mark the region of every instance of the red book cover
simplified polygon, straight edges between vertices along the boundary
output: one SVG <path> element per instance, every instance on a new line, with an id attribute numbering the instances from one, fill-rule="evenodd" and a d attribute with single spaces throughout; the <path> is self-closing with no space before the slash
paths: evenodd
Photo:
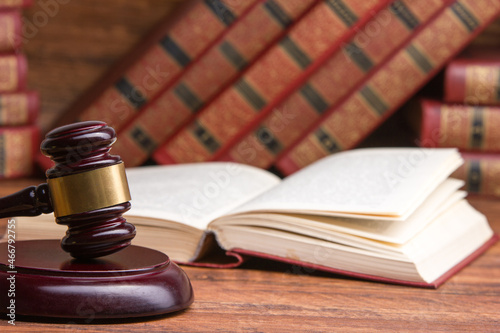
<path id="1" fill-rule="evenodd" d="M 422 119 L 420 140 L 420 144 L 427 147 L 455 147 L 461 150 L 472 151 L 500 152 L 500 134 L 497 129 L 500 127 L 500 107 L 494 106 L 472 106 L 460 104 L 456 104 L 442 103 L 438 101 L 428 100 L 423 100 L 421 103 L 421 115 Z"/>
<path id="2" fill-rule="evenodd" d="M 9 92 L 14 92 L 26 89 L 27 73 L 27 61 L 24 55 L 20 54 L 15 55 L 11 54 L 9 55 L 0 55 L 0 93 Z"/>
<path id="3" fill-rule="evenodd" d="M 286 150 L 276 164 L 279 170 L 288 175 L 324 156 L 342 150 L 353 148 L 413 95 L 500 13 L 500 4 L 496 1 L 484 1 L 460 0 L 452 4 L 422 30 L 381 68 L 376 72 L 371 74 L 363 86 L 332 110 L 327 111 L 325 116 L 308 129 L 306 136 L 295 143 L 290 149 Z M 435 38 L 439 34 L 439 39 Z"/>
<path id="4" fill-rule="evenodd" d="M 117 131 L 122 127 L 164 87 L 170 84 L 176 79 L 219 38 L 219 36 L 231 26 L 253 6 L 258 0 L 227 1 L 221 0 L 189 0 L 183 2 L 156 27 L 120 62 L 115 66 L 97 83 L 78 99 L 58 121 L 54 127 L 66 124 L 78 120 L 98 120 L 105 121 Z"/>
<path id="5" fill-rule="evenodd" d="M 464 189 L 471 195 L 477 195 L 494 198 L 500 198 L 500 154 L 479 153 L 463 152 L 461 154 L 464 160 L 464 164 L 453 173 L 451 177 L 464 180 L 465 184 Z"/>
<path id="6" fill-rule="evenodd" d="M 251 66 L 263 52 L 285 34 L 287 30 L 319 0 L 260 0 L 259 5 L 255 6 L 230 29 L 200 58 L 190 66 L 178 80 L 164 90 L 153 100 L 140 111 L 118 135 L 120 144 L 116 145 L 115 152 L 128 161 L 128 165 L 140 165 L 149 157 L 158 144 L 164 141 L 177 129 L 194 117 L 200 109 L 209 103 L 214 97 L 237 79 L 245 69 Z"/>
<path id="7" fill-rule="evenodd" d="M 387 278 L 373 275 L 364 274 L 338 269 L 290 258 L 286 258 L 265 253 L 238 248 L 232 249 L 225 251 L 219 248 L 200 260 L 187 262 L 177 262 L 182 265 L 198 267 L 219 268 L 228 269 L 238 267 L 248 260 L 252 257 L 267 259 L 305 268 L 309 271 L 321 271 L 354 278 L 364 280 L 415 287 L 436 289 L 484 253 L 499 240 L 499 236 L 495 233 L 492 237 L 468 256 L 434 281 L 429 283 L 423 282 L 415 282 L 411 281 Z"/>
<path id="8" fill-rule="evenodd" d="M 292 259 L 279 257 L 257 252 L 240 249 L 236 249 L 229 251 L 229 255 L 236 257 L 236 254 L 242 256 L 251 256 L 274 260 L 311 269 L 332 273 L 364 280 L 374 281 L 384 283 L 401 285 L 425 288 L 436 289 L 476 259 L 492 246 L 499 240 L 499 236 L 495 234 L 492 238 L 480 247 L 473 253 L 455 266 L 436 280 L 430 283 L 420 282 L 413 282 L 402 280 L 392 279 L 376 276 L 351 272 L 300 261 Z"/>
<path id="9" fill-rule="evenodd" d="M 39 131 L 37 126 L 24 126 L 20 127 L 6 127 L 0 128 L 0 179 L 5 178 L 12 178 L 28 176 L 33 173 L 35 155 L 39 148 Z"/>
<path id="10" fill-rule="evenodd" d="M 16 10 L 7 10 L 1 11 L 0 9 L 0 53 L 6 53 L 11 52 L 20 48 L 22 40 L 21 37 L 22 35 L 21 26 L 22 28 L 21 15 L 20 11 Z"/>
<path id="11" fill-rule="evenodd" d="M 358 89 L 369 74 L 377 70 L 413 36 L 416 32 L 421 30 L 427 23 L 451 2 L 439 0 L 426 2 L 427 3 L 404 0 L 391 3 L 387 8 L 373 17 L 365 28 L 361 30 L 339 50 L 304 83 L 295 89 L 295 91 L 274 107 L 272 112 L 252 129 L 247 135 L 235 141 L 234 145 L 226 152 L 222 152 L 218 160 L 233 161 L 252 165 L 267 169 L 275 160 L 277 156 L 303 135 L 305 130 L 321 117 L 328 108 L 332 108 L 340 103 L 344 97 Z M 371 32 L 377 30 L 377 35 Z"/>
<path id="12" fill-rule="evenodd" d="M 0 9 L 9 8 L 14 8 L 31 6 L 33 2 L 33 0 L 0 0 Z"/>
<path id="13" fill-rule="evenodd" d="M 156 161 L 162 164 L 206 161 L 216 158 L 217 154 L 233 141 L 235 137 L 251 123 L 259 120 L 272 111 L 269 105 L 273 100 L 284 98 L 299 81 L 305 80 L 316 67 L 320 65 L 344 43 L 356 33 L 357 29 L 364 26 L 376 12 L 386 7 L 388 0 L 366 2 L 337 0 L 321 2 L 316 6 L 293 27 L 287 35 L 271 48 L 234 84 L 223 92 L 206 107 L 199 112 L 196 118 L 159 148 L 153 156 Z"/>
<path id="14" fill-rule="evenodd" d="M 0 126 L 10 126 L 33 125 L 37 120 L 39 112 L 40 102 L 38 93 L 34 91 L 30 91 L 28 92 L 8 93 L 0 94 Z"/>
<path id="15" fill-rule="evenodd" d="M 463 103 L 473 105 L 500 105 L 500 60 L 464 59 L 453 60 L 447 67 L 445 71 L 445 95 L 444 100 L 449 103 Z"/>

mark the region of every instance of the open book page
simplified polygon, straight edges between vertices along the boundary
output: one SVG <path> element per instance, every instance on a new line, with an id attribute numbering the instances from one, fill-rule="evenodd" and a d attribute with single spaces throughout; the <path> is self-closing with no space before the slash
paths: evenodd
<path id="1" fill-rule="evenodd" d="M 463 162 L 456 149 L 389 148 L 376 148 L 374 149 L 360 149 L 338 153 L 325 158 L 288 177 L 278 186 L 233 211 L 232 214 L 254 211 L 289 212 L 313 214 L 317 212 L 320 216 L 323 212 L 368 215 L 380 215 L 402 220 L 408 217 L 425 199 L 442 182 Z"/>
<path id="2" fill-rule="evenodd" d="M 448 179 L 438 187 L 410 217 L 403 221 L 392 220 L 351 218 L 331 216 L 308 215 L 277 213 L 250 213 L 224 217 L 210 224 L 209 228 L 219 231 L 229 225 L 264 227 L 278 229 L 298 233 L 317 238 L 332 241 L 332 237 L 342 234 L 347 240 L 342 241 L 343 244 L 372 250 L 383 249 L 393 252 L 402 252 L 393 244 L 404 244 L 420 232 L 438 216 L 457 202 L 464 198 L 466 193 L 462 191 L 456 191 L 463 185 L 463 181 L 452 179 Z M 352 243 L 352 239 L 356 240 L 356 244 Z"/>
<path id="3" fill-rule="evenodd" d="M 173 221 L 191 226 L 198 229 L 205 229 L 209 222 L 257 196 L 280 183 L 280 179 L 270 173 L 254 167 L 232 163 L 215 162 L 211 163 L 145 167 L 126 169 L 132 200 L 132 208 L 126 215 Z"/>

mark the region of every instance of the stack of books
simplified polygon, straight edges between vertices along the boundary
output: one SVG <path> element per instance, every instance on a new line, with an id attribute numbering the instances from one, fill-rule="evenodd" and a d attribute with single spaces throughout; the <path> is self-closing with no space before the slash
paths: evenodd
<path id="1" fill-rule="evenodd" d="M 168 164 L 213 161 L 234 161 L 267 169 L 273 167 L 287 176 L 327 155 L 356 146 L 412 96 L 448 63 L 500 13 L 500 2 L 493 0 L 432 0 L 426 1 L 392 0 L 361 1 L 349 0 L 246 0 L 237 2 L 221 0 L 184 1 L 176 13 L 170 17 L 136 48 L 136 52 L 121 63 L 71 107 L 55 126 L 78 120 L 104 120 L 118 132 L 118 139 L 113 150 L 130 167 L 147 163 Z"/>
<path id="2" fill-rule="evenodd" d="M 0 178 L 11 178 L 31 175 L 33 171 L 34 157 L 39 145 L 39 130 L 35 123 L 39 110 L 39 98 L 36 92 L 27 90 L 27 61 L 25 55 L 20 51 L 23 43 L 21 11 L 22 7 L 30 5 L 31 1 L 23 0 L 18 1 L 0 0 Z"/>
<path id="3" fill-rule="evenodd" d="M 444 79 L 444 100 L 422 100 L 420 105 L 421 119 L 421 135 L 420 142 L 422 146 L 431 147 L 454 147 L 460 149 L 465 164 L 454 173 L 455 177 L 465 180 L 468 193 L 500 198 L 500 133 L 497 129 L 500 125 L 500 52 L 496 51 L 481 50 L 480 52 L 466 53 L 453 61 L 446 67 Z"/>

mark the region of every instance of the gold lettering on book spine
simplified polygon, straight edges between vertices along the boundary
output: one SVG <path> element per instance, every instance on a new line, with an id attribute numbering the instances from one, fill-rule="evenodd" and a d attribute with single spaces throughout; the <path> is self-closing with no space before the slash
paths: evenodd
<path id="1" fill-rule="evenodd" d="M 8 56 L 4 57 L 0 57 L 0 90 L 7 91 L 12 91 L 16 89 L 18 85 L 17 66 L 17 58 L 14 56 Z"/>
<path id="2" fill-rule="evenodd" d="M 6 166 L 5 151 L 6 150 L 5 147 L 6 143 L 5 136 L 3 133 L 0 133 L 0 177 L 4 177 L 5 175 Z"/>
<path id="3" fill-rule="evenodd" d="M 498 102 L 500 75 L 500 68 L 493 69 L 489 66 L 483 66 L 479 65 L 475 66 L 466 66 L 465 77 L 465 102 L 472 104 L 490 104 Z"/>
<path id="4" fill-rule="evenodd" d="M 28 102 L 28 97 L 24 95 L 20 94 L 15 94 L 13 95 L 7 95 L 0 98 L 0 124 L 4 124 L 15 125 L 23 124 L 27 122 L 29 117 Z"/>
<path id="5" fill-rule="evenodd" d="M 485 175 L 484 178 L 487 188 L 488 193 L 500 198 L 500 162 L 492 160 L 485 163 L 484 168 L 486 169 L 484 172 Z"/>
<path id="6" fill-rule="evenodd" d="M 7 15 L 1 18 L 2 22 L 1 21 L 0 25 L 2 25 L 1 29 L 5 31 L 3 35 L 3 39 L 0 39 L 1 46 L 3 46 L 3 50 L 0 50 L 1 51 L 9 51 L 15 47 L 15 38 L 19 36 L 15 36 L 15 18 L 11 15 Z"/>
<path id="7" fill-rule="evenodd" d="M 4 133 L 4 138 L 3 147 L 3 153 L 0 152 L 3 156 L 4 161 L 2 163 L 4 167 L 3 174 L 6 177 L 30 175 L 32 171 L 33 156 L 32 158 L 32 136 L 33 134 L 30 129 L 23 129 L 21 130 L 10 130 Z"/>
<path id="8" fill-rule="evenodd" d="M 471 112 L 465 109 L 461 109 L 445 106 L 440 107 L 440 134 L 439 138 L 441 147 L 469 147 L 469 139 L 471 135 L 470 131 L 471 127 Z"/>

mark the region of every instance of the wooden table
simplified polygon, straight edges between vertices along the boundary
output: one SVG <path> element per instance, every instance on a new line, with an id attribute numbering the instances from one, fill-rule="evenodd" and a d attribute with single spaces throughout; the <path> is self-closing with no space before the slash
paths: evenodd
<path id="1" fill-rule="evenodd" d="M 436 290 L 431 290 L 362 281 L 318 272 L 307 271 L 301 268 L 257 259 L 238 269 L 211 269 L 184 267 L 191 280 L 195 293 L 195 302 L 189 309 L 171 315 L 138 320 L 98 321 L 90 318 L 77 322 L 65 319 L 58 320 L 40 319 L 26 321 L 16 320 L 16 327 L 11 326 L 3 318 L 0 322 L 0 331 L 25 332 L 62 332 L 75 331 L 94 332 L 114 330 L 119 332 L 144 331 L 154 332 L 175 331 L 282 331 L 331 331 L 335 330 L 372 331 L 376 330 L 389 331 L 476 331 L 487 332 L 500 331 L 500 243 L 496 243 L 491 249 Z M 495 231 L 500 234 L 500 201 L 472 198 L 470 202 L 487 216 Z M 0 197 L 32 184 L 38 184 L 39 180 L 0 181 Z"/>

